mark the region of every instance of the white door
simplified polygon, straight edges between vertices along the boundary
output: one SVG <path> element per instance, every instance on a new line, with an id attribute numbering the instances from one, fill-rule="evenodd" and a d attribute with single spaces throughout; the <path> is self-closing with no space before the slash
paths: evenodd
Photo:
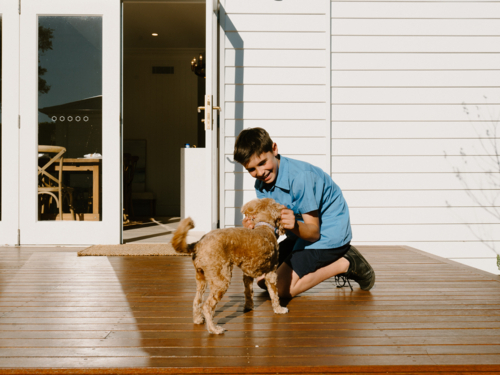
<path id="1" fill-rule="evenodd" d="M 21 116 L 20 147 L 20 244 L 120 244 L 121 220 L 120 95 L 120 55 L 121 51 L 120 32 L 121 0 L 21 0 L 20 58 L 20 112 Z M 63 156 L 62 163 L 57 155 Z"/>
<path id="2" fill-rule="evenodd" d="M 217 35 L 218 27 L 218 19 L 219 13 L 218 0 L 206 0 L 206 84 L 205 107 L 205 117 L 204 121 L 206 136 L 206 170 L 210 171 L 209 176 L 210 183 L 207 190 L 210 194 L 211 204 L 211 209 L 209 221 L 211 224 L 211 229 L 216 229 L 218 222 L 218 196 L 219 192 L 218 185 L 218 149 L 217 145 L 218 137 L 218 110 L 220 110 L 218 103 L 218 63 L 218 39 Z"/>
<path id="3" fill-rule="evenodd" d="M 17 1 L 2 0 L 0 4 L 0 32 L 1 38 L 0 71 L 2 75 L 0 83 L 1 87 L 0 126 L 0 245 L 14 245 L 18 243 L 18 220 L 19 216 L 18 207 L 19 151 L 18 147 L 19 135 L 18 121 L 19 109 L 19 14 Z"/>

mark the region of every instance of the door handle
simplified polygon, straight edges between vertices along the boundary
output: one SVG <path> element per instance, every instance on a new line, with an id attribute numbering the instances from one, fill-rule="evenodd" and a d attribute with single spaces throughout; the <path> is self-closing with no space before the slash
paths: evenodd
<path id="1" fill-rule="evenodd" d="M 212 106 L 210 105 L 211 101 L 211 96 L 207 95 L 205 95 L 205 106 L 203 106 L 197 107 L 198 113 L 201 113 L 201 110 L 206 111 L 206 108 L 210 108 L 213 110 L 221 111 L 221 108 L 218 106 Z M 205 112 L 204 120 L 203 118 L 200 122 L 205 123 L 205 130 L 209 130 L 211 129 L 212 121 L 212 114 L 210 110 L 208 111 L 210 112 Z"/>
<path id="2" fill-rule="evenodd" d="M 212 109 L 214 110 L 218 110 L 220 113 L 221 108 L 217 106 L 213 106 Z M 198 107 L 198 113 L 201 113 L 201 110 L 205 110 L 205 107 Z"/>

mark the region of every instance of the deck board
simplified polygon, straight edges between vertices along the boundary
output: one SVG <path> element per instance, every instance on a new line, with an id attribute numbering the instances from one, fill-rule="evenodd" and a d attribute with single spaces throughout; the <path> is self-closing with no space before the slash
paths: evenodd
<path id="1" fill-rule="evenodd" d="M 362 292 L 355 283 L 353 293 L 347 288 L 337 288 L 330 280 L 289 301 L 282 301 L 290 310 L 289 314 L 277 316 L 273 313 L 268 294 L 255 287 L 255 311 L 243 312 L 244 297 L 241 271 L 235 270 L 230 288 L 216 310 L 215 321 L 227 330 L 223 336 L 210 335 L 204 327 L 192 324 L 192 302 L 195 291 L 194 271 L 189 257 L 76 257 L 77 248 L 0 248 L 0 373 L 10 374 L 37 373 L 44 374 L 221 373 L 290 373 L 359 373 L 386 372 L 412 374 L 435 373 L 500 373 L 500 277 L 403 246 L 360 246 L 360 250 L 372 264 L 377 274 L 376 287 L 370 292 Z"/>

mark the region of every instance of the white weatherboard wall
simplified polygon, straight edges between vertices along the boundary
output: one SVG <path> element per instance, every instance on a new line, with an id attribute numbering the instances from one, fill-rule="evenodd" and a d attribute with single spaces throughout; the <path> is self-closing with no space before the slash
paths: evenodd
<path id="1" fill-rule="evenodd" d="M 500 251 L 500 222 L 487 211 L 500 212 L 498 196 L 499 167 L 493 175 L 485 172 L 495 169 L 492 158 L 495 154 L 494 145 L 500 146 L 500 139 L 496 138 L 493 130 L 500 117 L 500 2 L 416 1 L 361 2 L 333 1 L 331 7 L 332 164 L 332 177 L 342 188 L 350 207 L 355 244 L 404 244 L 498 274 L 493 247 Z"/>
<path id="2" fill-rule="evenodd" d="M 224 121 L 221 125 L 221 145 L 223 150 L 221 164 L 221 184 L 224 188 L 220 212 L 222 227 L 241 225 L 240 207 L 245 202 L 256 197 L 253 187 L 254 179 L 232 160 L 235 138 L 242 129 L 253 127 L 265 128 L 277 144 L 281 154 L 316 164 L 326 171 L 330 171 L 330 100 L 329 79 L 330 75 L 329 26 L 329 5 L 327 1 L 314 0 L 305 2 L 301 0 L 274 1 L 264 0 L 226 0 L 221 5 L 221 25 L 224 31 L 221 40 L 221 98 Z"/>
<path id="3" fill-rule="evenodd" d="M 282 154 L 308 161 L 330 172 L 343 191 L 350 207 L 355 244 L 406 245 L 495 272 L 495 254 L 484 242 L 500 251 L 500 222 L 486 210 L 499 210 L 498 189 L 492 182 L 499 175 L 486 173 L 492 166 L 493 145 L 500 143 L 493 134 L 494 123 L 500 118 L 500 2 L 461 1 L 262 1 L 226 0 L 221 9 L 221 23 L 224 31 L 221 41 L 222 102 L 225 120 L 221 125 L 221 147 L 223 151 L 221 184 L 224 188 L 221 206 L 222 224 L 227 227 L 242 224 L 239 209 L 243 203 L 254 197 L 253 180 L 232 158 L 235 136 L 244 128 L 259 126 L 266 128 L 277 143 Z"/>

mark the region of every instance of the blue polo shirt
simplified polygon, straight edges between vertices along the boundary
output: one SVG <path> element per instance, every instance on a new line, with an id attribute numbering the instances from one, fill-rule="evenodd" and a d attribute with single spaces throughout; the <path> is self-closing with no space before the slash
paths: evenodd
<path id="1" fill-rule="evenodd" d="M 321 169 L 308 163 L 285 157 L 280 155 L 280 165 L 275 183 L 269 184 L 256 180 L 255 187 L 258 198 L 271 198 L 290 209 L 298 216 L 315 210 L 319 211 L 320 233 L 320 239 L 314 243 L 299 238 L 295 245 L 294 250 L 303 249 L 325 249 L 341 247 L 351 241 L 352 235 L 348 207 L 340 188 L 334 183 L 330 176 Z M 299 216 L 298 221 L 304 221 Z"/>

